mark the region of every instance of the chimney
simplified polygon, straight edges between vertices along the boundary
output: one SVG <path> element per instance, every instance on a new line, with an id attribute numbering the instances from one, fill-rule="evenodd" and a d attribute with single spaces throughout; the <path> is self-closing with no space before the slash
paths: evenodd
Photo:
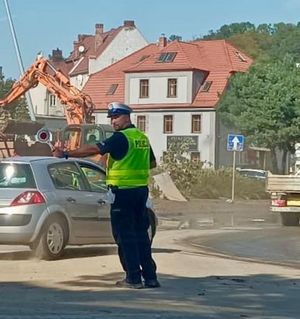
<path id="1" fill-rule="evenodd" d="M 79 55 L 79 49 L 78 51 L 80 44 L 80 42 L 78 41 L 74 41 L 73 44 L 73 50 L 74 58 L 77 58 Z"/>
<path id="2" fill-rule="evenodd" d="M 125 20 L 123 24 L 124 27 L 133 28 L 135 27 L 135 24 L 133 20 Z"/>
<path id="3" fill-rule="evenodd" d="M 103 43 L 103 39 L 104 25 L 102 24 L 96 24 L 95 27 L 95 49 L 96 51 L 98 47 Z"/>
<path id="4" fill-rule="evenodd" d="M 56 50 L 52 50 L 52 61 L 55 62 L 61 61 L 63 60 L 62 51 L 62 49 L 61 51 L 58 47 Z"/>
<path id="5" fill-rule="evenodd" d="M 167 43 L 167 39 L 165 35 L 163 33 L 159 38 L 158 46 L 161 48 L 162 48 L 166 47 Z"/>
<path id="6" fill-rule="evenodd" d="M 88 35 L 82 34 L 78 34 L 78 42 L 82 42 L 87 36 Z"/>
<path id="7" fill-rule="evenodd" d="M 104 30 L 104 25 L 102 24 L 96 24 L 95 27 L 95 35 L 99 34 L 103 34 Z"/>

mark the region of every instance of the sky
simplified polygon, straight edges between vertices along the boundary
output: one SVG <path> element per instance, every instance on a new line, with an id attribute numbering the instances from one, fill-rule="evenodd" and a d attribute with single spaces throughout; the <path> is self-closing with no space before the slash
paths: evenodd
<path id="1" fill-rule="evenodd" d="M 183 40 L 190 40 L 208 34 L 209 30 L 218 30 L 222 25 L 240 22 L 249 22 L 257 26 L 263 23 L 277 23 L 281 22 L 297 24 L 300 20 L 299 14 L 300 10 L 300 0 L 152 0 L 54 0 L 6 0 L 9 6 L 21 57 L 25 70 L 35 61 L 37 53 L 41 51 L 46 58 L 57 47 L 63 51 L 63 56 L 67 57 L 73 48 L 73 41 L 77 40 L 78 34 L 95 34 L 95 23 L 104 23 L 104 31 L 123 25 L 123 20 L 134 20 L 136 26 L 148 42 L 156 42 L 162 33 L 168 37 L 173 34 L 181 36 Z M 0 65 L 5 78 L 19 79 L 21 73 L 12 36 L 10 29 L 4 0 L 0 0 Z"/>

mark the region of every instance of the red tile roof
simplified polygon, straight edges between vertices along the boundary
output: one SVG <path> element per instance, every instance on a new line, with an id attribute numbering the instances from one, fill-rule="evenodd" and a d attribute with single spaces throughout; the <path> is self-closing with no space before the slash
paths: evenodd
<path id="1" fill-rule="evenodd" d="M 66 76 L 68 77 L 69 72 L 73 66 L 73 65 L 62 60 L 63 61 L 50 61 L 52 65 L 53 65 L 55 69 L 61 72 Z"/>
<path id="2" fill-rule="evenodd" d="M 147 110 L 153 109 L 194 108 L 215 108 L 220 96 L 226 87 L 229 77 L 236 72 L 245 72 L 253 62 L 251 58 L 224 40 L 201 41 L 187 42 L 174 41 L 169 43 L 163 48 L 155 44 L 151 44 L 99 72 L 94 74 L 90 77 L 83 90 L 86 93 L 90 95 L 98 110 L 106 110 L 107 104 L 113 101 L 124 101 L 125 97 L 125 90 L 124 86 L 126 73 L 146 72 L 166 72 L 187 70 L 194 71 L 196 70 L 207 71 L 208 75 L 205 81 L 212 81 L 212 84 L 208 92 L 203 92 L 200 88 L 191 104 L 184 103 L 162 104 L 148 104 L 130 105 L 136 110 L 140 109 Z M 175 52 L 176 56 L 172 62 L 164 63 L 157 62 L 161 54 L 167 52 Z M 108 90 L 112 84 L 118 84 L 118 87 L 114 95 L 107 95 Z"/>
<path id="3" fill-rule="evenodd" d="M 76 65 L 70 74 L 70 76 L 74 76 L 78 74 L 88 73 L 89 58 L 92 57 L 96 58 L 102 54 L 102 53 L 109 45 L 119 32 L 122 30 L 123 26 L 116 28 L 109 31 L 101 34 L 102 41 L 100 45 L 96 45 L 96 35 L 79 36 L 79 40 L 76 46 L 83 46 L 85 51 L 84 52 L 82 61 Z M 77 55 L 74 49 L 71 54 L 67 60 L 77 60 L 81 57 Z"/>
<path id="4" fill-rule="evenodd" d="M 65 74 L 70 76 L 74 76 L 78 74 L 85 74 L 89 72 L 88 67 L 90 58 L 96 58 L 102 54 L 104 50 L 108 47 L 113 40 L 122 29 L 128 27 L 128 22 L 129 22 L 131 28 L 135 28 L 133 21 L 128 21 L 124 21 L 123 25 L 117 28 L 114 28 L 106 32 L 103 32 L 103 24 L 102 27 L 102 31 L 100 33 L 93 35 L 88 35 L 84 34 L 78 35 L 78 40 L 74 42 L 74 48 L 69 57 L 61 61 L 50 61 L 56 68 L 61 70 Z M 78 49 L 81 45 L 84 49 L 84 52 L 80 53 Z M 96 26 L 96 34 L 97 32 L 97 24 Z"/>

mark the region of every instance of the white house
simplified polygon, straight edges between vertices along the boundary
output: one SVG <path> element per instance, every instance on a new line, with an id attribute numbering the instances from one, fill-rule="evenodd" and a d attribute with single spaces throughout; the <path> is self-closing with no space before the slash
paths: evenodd
<path id="1" fill-rule="evenodd" d="M 214 167 L 217 162 L 216 158 L 218 145 L 216 133 L 217 129 L 216 109 L 220 96 L 224 91 L 231 75 L 237 72 L 246 72 L 253 60 L 224 40 L 183 42 L 179 41 L 167 42 L 166 37 L 160 37 L 158 44 L 151 44 L 139 50 L 116 63 L 91 76 L 82 90 L 90 95 L 96 106 L 95 118 L 97 123 L 108 123 L 106 116 L 107 104 L 113 101 L 122 101 L 130 105 L 134 111 L 132 119 L 137 126 L 147 133 L 149 137 L 158 160 L 168 148 L 169 144 L 175 141 L 190 141 L 189 155 L 192 159 L 211 162 Z"/>
<path id="2" fill-rule="evenodd" d="M 74 44 L 73 50 L 68 58 L 64 59 L 61 50 L 57 49 L 52 51 L 52 55 L 49 58 L 49 62 L 57 69 L 61 71 L 70 78 L 70 83 L 80 89 L 84 86 L 90 75 L 104 68 L 147 45 L 147 41 L 136 27 L 134 21 L 126 20 L 123 25 L 105 32 L 103 24 L 95 24 L 95 35 L 80 34 Z M 64 118 L 64 108 L 55 95 L 49 93 L 46 87 L 41 84 L 35 88 L 30 90 L 33 102 L 33 105 L 36 116 L 40 119 L 55 118 Z"/>

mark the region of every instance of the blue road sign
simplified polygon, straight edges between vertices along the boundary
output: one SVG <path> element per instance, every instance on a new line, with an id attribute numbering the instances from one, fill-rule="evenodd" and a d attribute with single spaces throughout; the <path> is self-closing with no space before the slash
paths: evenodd
<path id="1" fill-rule="evenodd" d="M 227 151 L 243 151 L 244 145 L 244 136 L 242 135 L 228 134 L 227 145 Z"/>

